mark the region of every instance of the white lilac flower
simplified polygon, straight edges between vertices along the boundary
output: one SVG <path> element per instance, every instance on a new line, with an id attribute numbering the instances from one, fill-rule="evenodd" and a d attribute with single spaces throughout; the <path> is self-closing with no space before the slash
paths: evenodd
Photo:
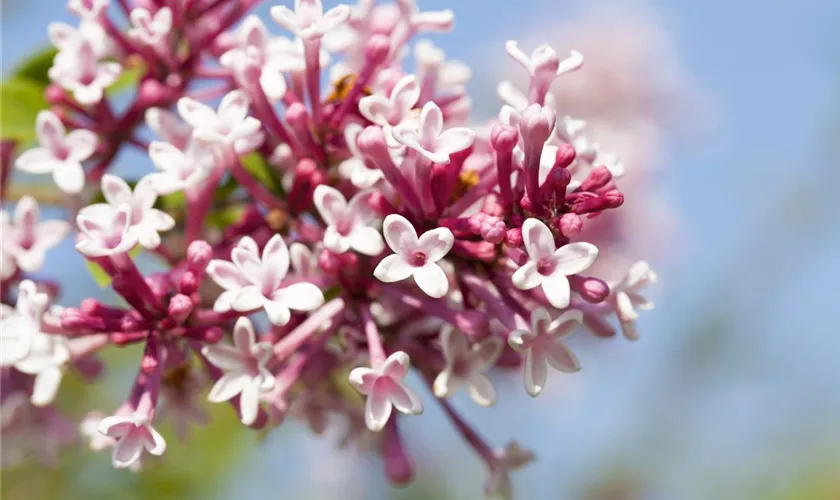
<path id="1" fill-rule="evenodd" d="M 123 207 L 129 207 L 129 231 L 143 247 L 150 249 L 157 248 L 161 242 L 159 232 L 171 230 L 175 225 L 175 221 L 170 215 L 154 207 L 157 197 L 157 190 L 155 189 L 153 177 L 145 177 L 140 180 L 133 190 L 123 179 L 114 175 L 107 174 L 102 177 L 101 187 L 107 204 L 95 204 L 84 208 L 80 211 L 80 215 L 96 214 L 101 211 L 106 211 L 109 206 L 112 210 L 116 211 Z"/>
<path id="2" fill-rule="evenodd" d="M 420 96 L 420 88 L 414 75 L 406 75 L 397 82 L 392 89 L 389 98 L 376 94 L 363 97 L 359 102 L 359 111 L 362 115 L 373 123 L 382 127 L 390 147 L 398 147 L 399 145 L 392 133 L 394 127 L 407 120 L 413 120 L 411 113 Z"/>
<path id="3" fill-rule="evenodd" d="M 361 393 L 367 396 L 365 406 L 365 423 L 370 431 L 378 431 L 382 430 L 390 417 L 394 406 L 399 411 L 406 414 L 414 415 L 422 413 L 422 404 L 418 396 L 403 383 L 410 366 L 409 356 L 400 350 L 390 355 L 380 367 L 373 368 L 359 367 L 353 369 L 349 375 L 349 382 Z"/>
<path id="4" fill-rule="evenodd" d="M 171 144 L 154 140 L 149 146 L 149 156 L 155 167 L 160 171 L 148 175 L 147 177 L 158 194 L 169 194 L 174 192 L 186 190 L 200 184 L 207 176 L 212 165 L 199 151 L 200 147 L 189 147 L 186 151 L 182 150 Z"/>
<path id="5" fill-rule="evenodd" d="M 465 385 L 472 399 L 481 406 L 492 406 L 496 401 L 496 392 L 490 380 L 484 375 L 485 371 L 492 367 L 502 350 L 503 346 L 502 340 L 497 337 L 490 337 L 480 342 L 470 345 L 465 335 L 450 325 L 445 325 L 440 331 L 440 341 L 446 365 L 444 370 L 436 377 L 433 386 L 434 395 L 440 398 L 450 397 Z"/>
<path id="6" fill-rule="evenodd" d="M 259 146 L 263 138 L 260 121 L 248 115 L 249 101 L 243 90 L 234 90 L 225 95 L 215 111 L 207 105 L 188 97 L 180 98 L 177 104 L 178 111 L 181 116 L 194 130 L 193 134 L 196 139 L 222 146 L 232 147 L 237 154 L 244 154 Z"/>
<path id="7" fill-rule="evenodd" d="M 549 228 L 538 219 L 528 218 L 522 226 L 522 235 L 526 252 L 531 259 L 515 271 L 512 278 L 514 285 L 521 290 L 530 290 L 540 285 L 546 297 L 553 307 L 560 309 L 568 307 L 571 293 L 567 276 L 578 274 L 589 268 L 598 256 L 598 250 L 593 244 L 582 242 L 569 243 L 556 250 L 554 237 Z"/>
<path id="8" fill-rule="evenodd" d="M 160 108 L 149 108 L 145 114 L 145 121 L 148 127 L 167 143 L 182 151 L 187 151 L 193 131 L 192 127 L 179 119 L 178 115 L 166 109 Z"/>
<path id="9" fill-rule="evenodd" d="M 116 415 L 103 418 L 97 427 L 100 433 L 117 440 L 112 453 L 112 463 L 114 467 L 120 469 L 130 467 L 139 460 L 144 449 L 149 453 L 156 456 L 162 456 L 166 449 L 166 443 L 164 439 L 152 426 L 147 414 L 135 412 L 129 415 Z"/>
<path id="10" fill-rule="evenodd" d="M 438 263 L 451 249 L 454 243 L 454 236 L 448 228 L 438 228 L 426 232 L 418 238 L 416 231 L 409 221 L 400 215 L 392 214 L 385 218 L 383 226 L 384 237 L 388 245 L 395 253 L 384 258 L 374 270 L 374 276 L 381 281 L 388 283 L 399 281 L 412 277 L 423 292 L 432 297 L 442 298 L 449 290 L 448 278 Z"/>
<path id="11" fill-rule="evenodd" d="M 38 113 L 36 120 L 36 132 L 41 147 L 30 149 L 22 153 L 17 159 L 15 165 L 18 169 L 29 173 L 40 174 L 52 174 L 57 185 L 63 192 L 71 194 L 79 193 L 84 186 L 85 178 L 82 162 L 90 158 L 96 149 L 97 141 L 96 135 L 88 130 L 80 129 L 67 133 L 60 119 L 53 112 L 44 110 Z"/>
<path id="12" fill-rule="evenodd" d="M 363 128 L 361 125 L 353 123 L 346 126 L 344 134 L 346 144 L 351 156 L 339 164 L 339 173 L 344 177 L 350 180 L 353 185 L 359 189 L 367 189 L 372 187 L 384 177 L 380 169 L 374 168 L 369 168 L 365 163 L 363 156 L 359 150 L 356 141 Z"/>
<path id="13" fill-rule="evenodd" d="M 97 204 L 86 207 L 77 215 L 76 222 L 82 234 L 80 239 L 76 244 L 76 249 L 85 256 L 94 257 L 112 256 L 130 251 L 138 243 L 136 235 L 131 229 L 131 207 L 125 204 L 116 209 L 107 204 Z"/>
<path id="14" fill-rule="evenodd" d="M 510 471 L 521 469 L 535 459 L 534 453 L 528 450 L 523 449 L 515 442 L 509 442 L 504 449 L 500 449 L 494 450 L 494 460 L 490 467 L 490 477 L 485 487 L 486 494 L 490 496 L 495 496 L 504 500 L 511 500 L 512 496 L 512 486 L 509 474 Z"/>
<path id="15" fill-rule="evenodd" d="M 305 278 L 320 275 L 320 269 L 317 254 L 301 242 L 295 242 L 289 245 L 289 250 L 291 267 L 297 277 Z"/>
<path id="16" fill-rule="evenodd" d="M 341 4 L 324 12 L 321 0 L 295 0 L 295 7 L 294 11 L 285 6 L 276 6 L 271 9 L 271 16 L 278 24 L 302 39 L 307 40 L 320 39 L 326 33 L 347 21 L 351 13 L 351 8 L 347 5 Z"/>
<path id="17" fill-rule="evenodd" d="M 616 311 L 624 336 L 629 340 L 637 340 L 639 336 L 635 326 L 638 315 L 637 310 L 649 310 L 653 308 L 654 304 L 640 293 L 643 288 L 657 280 L 657 274 L 650 269 L 649 263 L 643 261 L 639 261 L 632 265 L 622 280 L 610 286 L 611 292 L 609 302 Z"/>
<path id="18" fill-rule="evenodd" d="M 551 46 L 544 44 L 537 47 L 529 56 L 520 49 L 517 42 L 512 40 L 506 42 L 505 47 L 507 53 L 527 70 L 532 79 L 532 85 L 536 79 L 538 86 L 543 86 L 546 91 L 553 80 L 558 76 L 575 71 L 581 67 L 584 61 L 583 57 L 579 52 L 572 50 L 566 59 L 560 61 L 557 54 Z"/>
<path id="19" fill-rule="evenodd" d="M 256 342 L 254 329 L 250 320 L 242 316 L 235 325 L 233 335 L 233 345 L 219 344 L 205 346 L 201 351 L 210 363 L 223 370 L 224 374 L 215 383 L 208 396 L 208 400 L 215 403 L 227 401 L 238 395 L 241 421 L 246 425 L 252 424 L 256 419 L 259 411 L 260 395 L 273 390 L 276 378 L 267 370 L 266 365 L 272 355 L 272 345 L 267 342 Z"/>
<path id="20" fill-rule="evenodd" d="M 212 260 L 208 268 L 208 275 L 226 291 L 217 298 L 214 310 L 223 311 L 232 309 L 243 312 L 264 308 L 271 322 L 276 325 L 284 325 L 290 320 L 291 314 L 290 309 L 302 311 L 313 311 L 324 303 L 323 293 L 315 285 L 306 282 L 296 283 L 283 288 L 282 283 L 288 272 L 290 261 L 288 249 L 281 235 L 275 235 L 265 246 L 261 256 L 255 241 L 249 237 L 243 237 L 231 253 L 232 261 Z"/>
<path id="21" fill-rule="evenodd" d="M 543 308 L 538 308 L 531 313 L 531 330 L 515 330 L 511 332 L 509 339 L 510 346 L 516 351 L 525 355 L 525 386 L 528 393 L 532 396 L 540 395 L 545 386 L 547 375 L 547 365 L 565 373 L 573 373 L 579 371 L 580 367 L 574 355 L 563 342 L 563 338 L 570 334 L 577 327 L 581 324 L 583 317 L 581 312 L 577 310 L 568 310 L 552 321 L 547 311 Z"/>
<path id="22" fill-rule="evenodd" d="M 43 265 L 46 252 L 56 246 L 72 229 L 69 223 L 59 220 L 40 220 L 40 211 L 37 201 L 29 196 L 25 196 L 20 199 L 10 221 L 4 212 L 2 216 L 3 236 L 2 240 L 3 252 L 10 257 L 12 267 L 16 266 L 25 272 L 37 272 Z"/>
<path id="23" fill-rule="evenodd" d="M 434 163 L 448 164 L 450 160 L 450 155 L 464 150 L 470 147 L 475 139 L 475 134 L 471 129 L 459 127 L 443 131 L 443 116 L 439 107 L 433 102 L 428 102 L 424 106 L 417 121 L 406 121 L 394 127 L 393 134 L 396 141 L 405 146 L 416 151 Z"/>
<path id="24" fill-rule="evenodd" d="M 360 191 L 348 202 L 338 190 L 325 185 L 319 185 L 314 191 L 313 199 L 315 206 L 327 225 L 323 240 L 324 247 L 338 253 L 343 253 L 351 249 L 365 255 L 374 256 L 380 254 L 384 248 L 384 242 L 378 230 L 373 226 L 373 222 L 377 219 L 376 215 L 368 205 L 368 199 L 372 192 L 366 191 Z"/>
<path id="25" fill-rule="evenodd" d="M 105 89 L 115 83 L 123 68 L 118 62 L 100 61 L 100 50 L 91 42 L 84 40 L 79 43 L 59 52 L 55 57 L 53 65 L 48 72 L 49 79 L 72 93 L 74 97 L 81 105 L 95 105 L 103 99 Z"/>
<path id="26" fill-rule="evenodd" d="M 109 0 L 69 0 L 68 5 L 68 9 L 73 13 L 83 19 L 95 19 L 109 6 Z"/>
<path id="27" fill-rule="evenodd" d="M 130 20 L 133 27 L 127 32 L 131 36 L 150 46 L 160 46 L 165 43 L 168 35 L 172 30 L 172 10 L 168 7 L 163 7 L 159 9 L 153 14 L 146 9 L 141 7 L 136 7 L 130 11 Z"/>
<path id="28" fill-rule="evenodd" d="M 83 20 L 77 27 L 61 22 L 53 22 L 48 25 L 48 37 L 53 46 L 60 51 L 71 52 L 78 49 L 78 46 L 83 43 L 89 43 L 98 57 L 106 57 L 112 50 L 112 42 L 105 30 L 99 22 L 95 20 Z"/>

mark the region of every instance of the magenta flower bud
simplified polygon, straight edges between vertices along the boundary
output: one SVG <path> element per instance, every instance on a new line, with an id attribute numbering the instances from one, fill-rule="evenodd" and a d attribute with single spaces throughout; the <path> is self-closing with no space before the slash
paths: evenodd
<path id="1" fill-rule="evenodd" d="M 453 245 L 452 250 L 454 254 L 462 256 L 469 259 L 479 260 L 485 262 L 494 262 L 496 255 L 496 245 L 488 241 L 472 241 L 456 240 Z"/>
<path id="2" fill-rule="evenodd" d="M 623 204 L 624 198 L 624 194 L 617 190 L 612 190 L 605 193 L 600 196 L 604 201 L 606 205 L 606 208 L 614 209 L 619 207 Z"/>
<path id="3" fill-rule="evenodd" d="M 120 324 L 121 330 L 128 332 L 139 330 L 143 329 L 146 326 L 144 321 L 140 318 L 132 314 L 127 314 L 120 319 Z"/>
<path id="4" fill-rule="evenodd" d="M 482 212 L 488 215 L 499 217 L 504 217 L 505 212 L 503 206 L 500 201 L 499 197 L 494 194 L 491 194 L 487 196 L 486 195 L 482 209 Z"/>
<path id="5" fill-rule="evenodd" d="M 203 342 L 213 344 L 220 342 L 224 337 L 224 332 L 221 328 L 217 327 L 210 327 L 205 330 L 203 337 Z"/>
<path id="6" fill-rule="evenodd" d="M 187 262 L 190 269 L 199 272 L 203 272 L 213 257 L 213 251 L 211 246 L 205 241 L 201 240 L 197 240 L 190 244 L 187 249 Z"/>
<path id="7" fill-rule="evenodd" d="M 499 218 L 491 216 L 487 216 L 480 224 L 480 234 L 484 240 L 493 244 L 501 243 L 505 239 L 507 228 L 504 222 Z"/>
<path id="8" fill-rule="evenodd" d="M 195 271 L 190 270 L 186 270 L 181 276 L 178 289 L 179 288 L 180 292 L 184 294 L 191 295 L 197 292 L 200 282 Z"/>
<path id="9" fill-rule="evenodd" d="M 543 145 L 550 137 L 556 121 L 556 113 L 549 107 L 531 103 L 522 113 L 521 119 L 519 127 L 523 139 L 524 145 L 523 150 L 527 152 L 531 149 L 538 149 L 541 151 Z"/>
<path id="10" fill-rule="evenodd" d="M 505 244 L 510 247 L 515 248 L 520 247 L 523 243 L 522 233 L 521 228 L 513 228 L 506 232 L 505 240 Z"/>
<path id="11" fill-rule="evenodd" d="M 510 154 L 518 143 L 519 139 L 519 133 L 515 127 L 503 124 L 497 124 L 492 129 L 490 138 L 493 149 L 499 154 Z"/>
<path id="12" fill-rule="evenodd" d="M 285 117 L 290 126 L 298 133 L 308 133 L 309 120 L 309 116 L 305 105 L 299 102 L 296 102 L 288 106 Z"/>
<path id="13" fill-rule="evenodd" d="M 549 203 L 554 199 L 560 207 L 564 204 L 568 185 L 571 181 L 572 176 L 568 168 L 556 164 L 549 173 L 540 189 L 540 196 L 543 204 Z"/>
<path id="14" fill-rule="evenodd" d="M 578 276 L 569 276 L 570 287 L 575 291 L 586 301 L 592 303 L 599 303 L 604 301 L 610 294 L 610 289 L 607 283 L 597 278 Z"/>
<path id="15" fill-rule="evenodd" d="M 74 308 L 66 308 L 61 313 L 60 318 L 61 326 L 66 329 L 71 330 L 88 329 L 91 322 L 88 316 L 81 310 Z"/>
<path id="16" fill-rule="evenodd" d="M 159 365 L 159 361 L 156 355 L 152 355 L 148 353 L 144 353 L 144 355 L 141 360 L 140 365 L 141 369 L 145 374 L 149 375 L 153 374 Z M 151 338 L 149 342 L 151 344 Z"/>
<path id="17" fill-rule="evenodd" d="M 169 98 L 171 94 L 171 90 L 166 86 L 154 79 L 146 79 L 139 84 L 137 101 L 139 106 L 146 108 L 156 106 L 166 102 Z"/>
<path id="18" fill-rule="evenodd" d="M 552 226 L 559 230 L 563 235 L 569 238 L 579 233 L 583 226 L 583 220 L 578 214 L 572 213 L 566 213 L 559 217 L 556 222 L 552 221 Z"/>
<path id="19" fill-rule="evenodd" d="M 182 294 L 177 294 L 170 299 L 168 307 L 168 315 L 174 320 L 176 324 L 180 324 L 184 322 L 191 313 L 193 309 L 193 303 L 189 296 Z"/>
<path id="20" fill-rule="evenodd" d="M 347 252 L 340 255 L 340 263 L 342 270 L 346 272 L 348 267 L 351 270 L 357 268 L 359 259 L 357 254 L 353 252 Z"/>
<path id="21" fill-rule="evenodd" d="M 414 466 L 403 445 L 396 423 L 396 416 L 393 415 L 389 424 L 387 424 L 383 441 L 383 456 L 386 475 L 393 485 L 405 485 L 411 482 L 414 477 Z"/>
<path id="22" fill-rule="evenodd" d="M 319 255 L 318 260 L 319 266 L 324 273 L 331 275 L 337 273 L 341 265 L 341 260 L 339 256 L 333 252 L 327 249 L 323 249 Z"/>
<path id="23" fill-rule="evenodd" d="M 45 91 L 44 95 L 46 100 L 48 104 L 52 105 L 56 105 L 60 104 L 64 102 L 65 96 L 65 92 L 63 88 L 56 84 L 50 84 Z"/>
<path id="24" fill-rule="evenodd" d="M 142 331 L 138 332 L 137 331 L 133 332 L 115 332 L 111 334 L 111 341 L 115 344 L 119 346 L 123 346 L 137 343 L 142 341 L 146 339 L 148 335 L 147 331 Z"/>
<path id="25" fill-rule="evenodd" d="M 570 144 L 563 144 L 559 146 L 555 155 L 555 159 L 554 166 L 569 167 L 573 163 L 576 158 L 577 153 L 574 147 Z"/>
<path id="26" fill-rule="evenodd" d="M 79 308 L 83 314 L 93 316 L 98 315 L 103 308 L 103 304 L 96 299 L 92 298 L 86 298 L 81 301 Z M 65 312 L 69 310 L 71 309 L 66 309 Z"/>
<path id="27" fill-rule="evenodd" d="M 595 192 L 609 183 L 614 178 L 607 167 L 600 166 L 592 169 L 592 170 L 580 186 L 580 190 L 583 191 Z"/>
<path id="28" fill-rule="evenodd" d="M 92 381 L 103 375 L 105 371 L 105 365 L 100 359 L 90 356 L 86 356 L 86 357 L 76 360 L 73 365 L 76 371 L 87 381 Z"/>
<path id="29" fill-rule="evenodd" d="M 145 281 L 156 297 L 164 297 L 169 291 L 169 279 L 167 274 L 161 273 L 157 273 L 145 278 Z"/>
<path id="30" fill-rule="evenodd" d="M 391 48 L 391 41 L 389 37 L 379 34 L 375 34 L 369 38 L 365 44 L 365 58 L 372 63 L 377 65 L 383 62 L 390 52 Z"/>

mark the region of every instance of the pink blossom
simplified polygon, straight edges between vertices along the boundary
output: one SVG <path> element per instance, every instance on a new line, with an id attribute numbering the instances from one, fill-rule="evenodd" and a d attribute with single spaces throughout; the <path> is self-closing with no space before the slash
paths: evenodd
<path id="1" fill-rule="evenodd" d="M 542 285 L 542 289 L 552 306 L 561 309 L 568 307 L 570 300 L 570 286 L 567 276 L 578 274 L 590 267 L 597 257 L 598 249 L 593 245 L 582 242 L 570 243 L 557 249 L 550 229 L 542 222 L 533 218 L 525 220 L 522 229 L 522 237 L 530 260 L 516 270 L 513 276 L 513 282 L 516 287 L 523 290 L 528 290 Z"/>
<path id="2" fill-rule="evenodd" d="M 260 393 L 270 392 L 275 386 L 274 376 L 267 370 L 266 365 L 272 355 L 272 344 L 265 342 L 256 343 L 253 325 L 248 318 L 242 317 L 236 323 L 233 334 L 234 346 L 220 344 L 204 347 L 202 353 L 212 364 L 222 369 L 225 373 L 213 386 L 208 396 L 208 400 L 215 403 L 227 401 L 238 395 L 242 424 L 249 425 L 255 421 L 259 410 Z"/>
<path id="3" fill-rule="evenodd" d="M 163 7 L 159 9 L 153 14 L 146 9 L 141 7 L 135 7 L 130 13 L 130 19 L 133 26 L 129 31 L 129 35 L 150 46 L 161 46 L 166 40 L 167 36 L 171 30 L 173 21 L 172 16 L 172 10 L 168 7 Z"/>
<path id="4" fill-rule="evenodd" d="M 192 134 L 192 127 L 180 120 L 176 114 L 166 109 L 158 108 L 149 108 L 145 114 L 145 121 L 148 127 L 167 143 L 182 151 L 187 151 Z"/>
<path id="5" fill-rule="evenodd" d="M 547 375 L 547 365 L 566 373 L 572 373 L 580 370 L 577 360 L 562 340 L 581 324 L 583 317 L 581 312 L 577 310 L 567 310 L 553 321 L 544 308 L 538 308 L 531 313 L 531 330 L 515 330 L 510 333 L 509 345 L 518 352 L 525 354 L 525 386 L 528 393 L 534 397 L 540 394 L 545 386 Z"/>
<path id="6" fill-rule="evenodd" d="M 49 69 L 48 74 L 50 80 L 71 91 L 78 102 L 84 105 L 93 105 L 101 101 L 104 96 L 104 90 L 115 82 L 122 71 L 122 67 L 119 63 L 100 60 L 101 54 L 95 45 L 87 41 L 83 41 L 61 52 L 55 57 L 53 66 Z"/>
<path id="7" fill-rule="evenodd" d="M 96 204 L 88 207 L 77 215 L 77 224 L 82 234 L 81 238 L 76 244 L 76 249 L 81 253 L 89 257 L 95 257 L 110 256 L 125 253 L 132 249 L 138 242 L 136 234 L 132 229 L 131 218 L 132 210 L 130 206 L 125 203 L 116 209 L 106 204 Z"/>
<path id="8" fill-rule="evenodd" d="M 87 130 L 81 129 L 72 131 L 68 134 L 58 117 L 50 111 L 40 111 L 36 120 L 36 132 L 41 146 L 26 151 L 18 157 L 15 164 L 17 168 L 28 173 L 43 174 L 51 173 L 58 187 L 64 192 L 71 194 L 79 193 L 84 185 L 84 171 L 81 163 L 88 159 L 94 153 L 97 142 L 96 135 Z"/>
<path id="9" fill-rule="evenodd" d="M 629 340 L 637 340 L 639 336 L 635 326 L 638 315 L 637 310 L 649 310 L 653 308 L 654 303 L 646 298 L 639 292 L 648 285 L 656 282 L 657 276 L 650 268 L 647 262 L 639 261 L 631 266 L 622 280 L 610 286 L 612 293 L 609 300 L 610 304 L 615 308 L 624 336 Z"/>
<path id="10" fill-rule="evenodd" d="M 198 147 L 192 147 L 184 151 L 171 144 L 165 142 L 155 141 L 149 145 L 149 157 L 160 172 L 150 174 L 146 177 L 158 194 L 170 194 L 174 192 L 186 190 L 200 184 L 207 176 L 211 166 L 206 157 L 202 157 Z"/>
<path id="11" fill-rule="evenodd" d="M 243 237 L 232 251 L 232 262 L 217 260 L 212 261 L 207 271 L 211 279 L 231 293 L 218 296 L 214 309 L 224 311 L 231 307 L 238 311 L 248 311 L 264 308 L 273 324 L 280 325 L 288 323 L 291 315 L 290 309 L 302 311 L 311 311 L 317 309 L 324 301 L 323 294 L 315 285 L 306 282 L 296 283 L 283 287 L 282 282 L 286 277 L 290 263 L 288 248 L 280 235 L 276 235 L 265 245 L 261 257 L 255 241 L 249 237 Z"/>
<path id="12" fill-rule="evenodd" d="M 495 362 L 502 350 L 503 344 L 500 338 L 492 337 L 477 343 L 470 345 L 463 333 L 456 330 L 449 325 L 445 325 L 441 331 L 440 336 L 441 347 L 446 364 L 445 368 L 436 378 L 433 385 L 434 395 L 440 398 L 450 397 L 466 384 L 472 399 L 481 406 L 493 406 L 496 401 L 496 392 L 491 382 L 484 374 Z"/>
<path id="13" fill-rule="evenodd" d="M 100 433 L 117 440 L 112 453 L 112 463 L 114 467 L 120 469 L 130 467 L 139 460 L 144 449 L 149 453 L 156 456 L 162 456 L 166 449 L 166 443 L 164 439 L 151 425 L 148 415 L 140 412 L 135 412 L 129 415 L 118 415 L 106 417 L 99 423 L 98 429 Z"/>
<path id="14" fill-rule="evenodd" d="M 533 452 L 521 448 L 517 443 L 512 441 L 503 449 L 494 450 L 494 457 L 490 469 L 490 477 L 485 487 L 485 492 L 489 495 L 496 496 L 505 500 L 512 500 L 512 486 L 509 471 L 520 469 L 536 459 Z"/>
<path id="15" fill-rule="evenodd" d="M 435 298 L 443 297 L 448 292 L 449 283 L 445 273 L 438 263 L 450 250 L 454 243 L 454 237 L 448 228 L 438 228 L 426 232 L 418 238 L 415 228 L 403 217 L 393 214 L 386 217 L 383 226 L 383 231 L 387 244 L 395 254 L 387 256 L 379 263 L 374 271 L 374 276 L 381 281 L 388 283 L 403 280 L 411 276 L 424 293 Z"/>
<path id="16" fill-rule="evenodd" d="M 225 95 L 216 111 L 204 104 L 188 97 L 181 98 L 177 105 L 179 114 L 194 130 L 194 137 L 204 141 L 222 146 L 232 147 L 237 154 L 244 154 L 256 148 L 262 141 L 261 124 L 257 119 L 248 115 L 249 101 L 245 93 L 240 90 L 234 90 Z"/>
<path id="17" fill-rule="evenodd" d="M 420 97 L 420 88 L 414 75 L 407 75 L 398 81 L 394 86 L 388 98 L 375 94 L 361 98 L 359 105 L 359 111 L 366 118 L 375 124 L 383 127 L 386 139 L 391 146 L 399 146 L 392 134 L 392 128 L 410 118 L 410 114 Z"/>
<path id="18" fill-rule="evenodd" d="M 70 224 L 65 221 L 57 220 L 40 221 L 40 211 L 36 200 L 29 196 L 23 196 L 18 203 L 11 220 L 6 220 L 5 213 L 3 219 L 3 252 L 10 256 L 16 266 L 25 272 L 37 272 L 43 265 L 46 252 L 56 246 L 71 230 Z"/>
<path id="19" fill-rule="evenodd" d="M 451 154 L 462 151 L 470 147 L 476 138 L 472 130 L 465 128 L 453 128 L 443 131 L 443 116 L 439 107 L 432 101 L 423 106 L 418 122 L 404 122 L 394 128 L 393 134 L 396 141 L 416 151 L 434 163 L 449 164 Z"/>
<path id="20" fill-rule="evenodd" d="M 359 367 L 352 370 L 349 376 L 350 383 L 360 392 L 367 396 L 365 406 L 365 422 L 369 430 L 377 432 L 382 430 L 390 417 L 394 407 L 400 412 L 411 415 L 421 414 L 423 410 L 421 401 L 413 391 L 403 384 L 403 380 L 407 374 L 410 366 L 410 360 L 406 353 L 399 351 L 390 355 L 381 366 L 374 368 Z"/>
<path id="21" fill-rule="evenodd" d="M 348 202 L 340 192 L 333 188 L 321 184 L 314 190 L 314 201 L 319 213 L 328 225 L 323 239 L 325 247 L 337 253 L 343 253 L 351 249 L 363 254 L 372 256 L 380 254 L 384 248 L 384 243 L 378 230 L 370 224 L 375 220 L 375 215 L 367 204 L 367 200 L 372 193 L 363 191 L 358 193 Z"/>
<path id="22" fill-rule="evenodd" d="M 320 39 L 326 33 L 348 20 L 350 16 L 351 10 L 349 6 L 341 4 L 324 12 L 321 0 L 295 0 L 295 10 L 293 11 L 284 6 L 276 6 L 271 8 L 271 15 L 278 24 L 301 38 L 305 40 Z"/>

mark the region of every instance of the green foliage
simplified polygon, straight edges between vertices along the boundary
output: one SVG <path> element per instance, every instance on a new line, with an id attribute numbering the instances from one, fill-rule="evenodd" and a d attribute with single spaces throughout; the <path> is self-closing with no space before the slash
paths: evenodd
<path id="1" fill-rule="evenodd" d="M 29 80 L 46 88 L 50 82 L 48 76 L 48 69 L 52 66 L 53 60 L 58 52 L 54 47 L 48 47 L 39 50 L 33 54 L 16 68 L 12 73 L 15 77 Z"/>
<path id="2" fill-rule="evenodd" d="M 4 139 L 14 139 L 24 144 L 32 141 L 36 138 L 34 125 L 38 112 L 46 107 L 47 103 L 44 97 L 44 88 L 38 83 L 26 78 L 14 77 L 3 82 L 0 86 L 0 108 L 2 112 L 0 116 L 0 135 Z"/>
<path id="3" fill-rule="evenodd" d="M 283 189 L 282 184 L 273 169 L 259 153 L 254 152 L 242 157 L 241 162 L 244 168 L 262 184 L 273 193 L 279 196 L 283 197 Z"/>
<path id="4" fill-rule="evenodd" d="M 140 79 L 146 73 L 146 66 L 142 63 L 138 63 L 130 67 L 123 68 L 122 72 L 113 85 L 107 88 L 106 92 L 108 96 L 113 96 L 122 92 L 136 87 Z"/>

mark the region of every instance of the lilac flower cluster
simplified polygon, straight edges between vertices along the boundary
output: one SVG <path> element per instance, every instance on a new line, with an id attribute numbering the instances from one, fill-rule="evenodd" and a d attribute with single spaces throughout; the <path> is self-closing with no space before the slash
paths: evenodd
<path id="1" fill-rule="evenodd" d="M 59 52 L 50 70 L 49 109 L 37 115 L 38 146 L 19 154 L 14 164 L 19 171 L 51 175 L 75 217 L 76 250 L 103 270 L 125 305 L 118 308 L 89 298 L 76 307 L 51 306 L 59 291 L 56 284 L 35 278 L 47 252 L 75 229 L 67 221 L 40 221 L 38 203 L 27 195 L 2 222 L 2 302 L 2 343 L 3 437 L 39 429 L 55 446 L 73 437 L 53 403 L 64 373 L 73 369 L 93 381 L 107 373 L 98 356 L 104 348 L 137 344 L 145 346 L 128 399 L 109 415 L 93 411 L 78 428 L 95 450 L 111 449 L 115 468 L 138 468 L 148 455 L 163 456 L 168 444 L 154 426 L 164 413 L 183 435 L 188 426 L 208 420 L 196 399 L 229 404 L 244 425 L 256 429 L 278 426 L 287 416 L 302 419 L 321 432 L 327 422 L 344 421 L 348 439 L 376 436 L 387 477 L 396 484 L 410 481 L 414 469 L 397 427 L 402 416 L 422 414 L 424 404 L 437 403 L 491 472 L 487 493 L 511 496 L 510 472 L 535 458 L 513 442 L 501 449 L 492 448 L 453 408 L 447 399 L 463 389 L 477 405 L 492 406 L 499 399 L 488 372 L 522 370 L 526 392 L 537 397 L 546 387 L 548 368 L 572 374 L 581 368 L 563 339 L 580 328 L 602 337 L 614 336 L 613 315 L 627 339 L 636 339 L 637 311 L 653 306 L 641 293 L 656 277 L 645 262 L 635 263 L 620 282 L 608 283 L 586 272 L 599 256 L 599 248 L 578 238 L 588 221 L 623 205 L 621 161 L 587 139 L 582 122 L 558 110 L 548 90 L 556 79 L 581 68 L 584 56 L 574 51 L 564 59 L 546 44 L 526 55 L 513 40 L 504 48 L 530 75 L 527 92 L 505 83 L 499 90 L 505 104 L 493 122 L 470 128 L 469 68 L 415 35 L 452 28 L 452 11 L 421 12 L 412 0 L 380 5 L 371 0 L 324 10 L 319 0 L 296 0 L 294 8 L 272 7 L 271 17 L 291 38 L 271 34 L 260 19 L 247 13 L 257 0 L 117 0 L 70 0 L 69 7 L 81 20 L 78 27 L 53 22 L 48 33 Z M 130 181 L 107 172 L 122 149 L 134 147 L 149 153 L 150 173 Z M 134 98 L 119 110 L 106 91 L 129 66 L 143 68 Z M 144 276 L 131 257 L 138 246 L 167 265 L 168 271 Z M 234 209 L 235 219 L 213 226 L 208 222 L 218 208 Z M 405 68 L 413 51 L 413 73 Z"/>

